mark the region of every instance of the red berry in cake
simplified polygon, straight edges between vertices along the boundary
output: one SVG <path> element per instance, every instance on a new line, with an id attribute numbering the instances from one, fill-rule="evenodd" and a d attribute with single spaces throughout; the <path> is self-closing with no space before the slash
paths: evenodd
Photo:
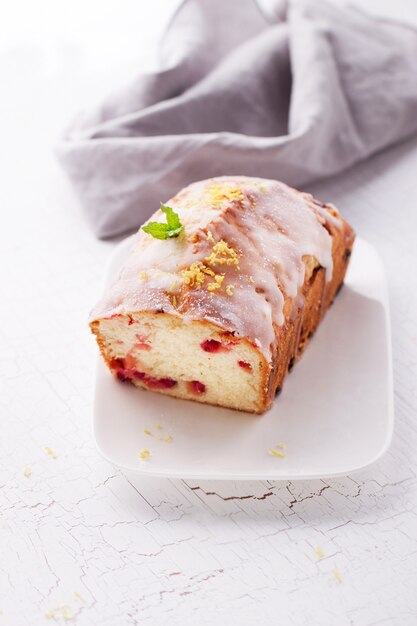
<path id="1" fill-rule="evenodd" d="M 227 351 L 231 350 L 231 344 L 222 342 L 212 339 L 208 339 L 199 344 L 204 351 L 212 353 L 217 353 L 223 351 Z"/>
<path id="2" fill-rule="evenodd" d="M 188 381 L 187 386 L 189 391 L 197 395 L 200 395 L 206 392 L 206 385 L 198 380 Z"/>
<path id="3" fill-rule="evenodd" d="M 148 377 L 145 381 L 148 386 L 150 386 L 155 389 L 166 389 L 171 388 L 177 385 L 177 381 L 173 379 L 169 378 L 156 378 Z"/>
<path id="4" fill-rule="evenodd" d="M 151 350 L 151 345 L 149 340 L 147 336 L 138 334 L 136 334 L 137 343 L 135 343 L 135 348 L 141 350 Z"/>
<path id="5" fill-rule="evenodd" d="M 250 372 L 252 371 L 252 367 L 249 363 L 239 359 L 238 364 L 240 367 L 248 372 Z"/>
<path id="6" fill-rule="evenodd" d="M 149 387 L 155 389 L 168 389 L 173 387 L 178 383 L 174 379 L 168 378 L 160 378 L 145 376 L 143 382 Z"/>
<path id="7" fill-rule="evenodd" d="M 168 389 L 174 387 L 177 383 L 177 381 L 173 379 L 168 377 L 164 378 L 153 377 L 148 375 L 143 372 L 135 371 L 134 373 L 134 377 L 142 381 L 147 387 L 154 389 Z"/>
<path id="8" fill-rule="evenodd" d="M 122 370 L 118 370 L 116 374 L 117 378 L 122 382 L 131 382 L 132 380 L 131 376 L 129 374 Z"/>
<path id="9" fill-rule="evenodd" d="M 112 369 L 116 369 L 116 370 L 120 369 L 124 369 L 125 365 L 124 364 L 124 360 L 121 358 L 112 358 L 109 364 Z"/>

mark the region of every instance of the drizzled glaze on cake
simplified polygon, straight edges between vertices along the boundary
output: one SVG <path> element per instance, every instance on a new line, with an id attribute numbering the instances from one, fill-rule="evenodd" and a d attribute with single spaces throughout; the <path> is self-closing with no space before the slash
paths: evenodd
<path id="1" fill-rule="evenodd" d="M 302 298 L 297 297 L 305 277 L 305 257 L 314 257 L 326 271 L 326 280 L 332 280 L 332 239 L 326 227 L 339 225 L 338 212 L 333 208 L 331 213 L 307 194 L 303 194 L 279 182 L 249 177 L 219 177 L 192 184 L 165 203 L 177 211 L 185 232 L 178 238 L 158 240 L 140 230 L 136 235 L 131 253 L 117 280 L 108 287 L 102 299 L 92 312 L 91 319 L 147 310 L 180 315 L 185 320 L 206 319 L 241 337 L 245 337 L 256 344 L 268 359 L 271 354 L 271 346 L 275 340 L 274 325 L 284 324 L 284 298 L 294 298 L 294 307 L 302 306 Z M 163 221 L 162 211 L 157 211 L 152 220 Z"/>

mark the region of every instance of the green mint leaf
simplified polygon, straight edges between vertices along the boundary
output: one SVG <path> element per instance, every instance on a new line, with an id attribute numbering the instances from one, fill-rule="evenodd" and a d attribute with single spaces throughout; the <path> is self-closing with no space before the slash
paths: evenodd
<path id="1" fill-rule="evenodd" d="M 150 222 L 146 225 L 142 227 L 142 230 L 155 238 L 163 240 L 174 237 L 178 237 L 183 230 L 183 226 L 180 221 L 178 214 L 169 206 L 161 204 L 161 211 L 165 214 L 167 222 L 166 223 L 156 222 Z"/>
<path id="2" fill-rule="evenodd" d="M 180 219 L 177 213 L 170 207 L 166 205 L 161 204 L 160 207 L 161 211 L 166 215 L 167 223 L 169 230 L 176 230 L 181 227 Z"/>
<path id="3" fill-rule="evenodd" d="M 168 228 L 167 224 L 163 223 L 155 222 L 149 222 L 148 224 L 142 227 L 142 230 L 148 234 L 152 235 L 155 238 L 163 240 L 168 238 Z"/>

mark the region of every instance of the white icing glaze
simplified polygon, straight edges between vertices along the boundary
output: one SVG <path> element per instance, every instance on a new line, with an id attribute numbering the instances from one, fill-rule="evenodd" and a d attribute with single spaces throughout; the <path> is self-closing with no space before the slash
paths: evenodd
<path id="1" fill-rule="evenodd" d="M 142 310 L 160 310 L 182 316 L 184 320 L 205 319 L 252 341 L 256 340 L 267 359 L 271 354 L 271 346 L 275 339 L 273 324 L 281 325 L 284 321 L 283 309 L 285 297 L 295 298 L 298 306 L 302 303 L 299 292 L 305 277 L 305 264 L 302 258 L 311 254 L 326 271 L 326 279 L 330 281 L 332 273 L 332 238 L 324 225 L 341 226 L 335 209 L 331 214 L 310 196 L 299 192 L 277 181 L 245 177 L 221 177 L 192 184 L 166 203 L 177 212 L 184 227 L 184 235 L 163 241 L 155 239 L 141 230 L 137 233 L 133 249 L 117 280 L 109 286 L 100 302 L 92 311 L 91 319 Z M 179 272 L 197 261 L 207 264 L 216 274 L 224 274 L 223 286 L 213 294 L 205 287 L 214 279 L 208 275 L 201 289 L 188 288 Z M 239 266 L 210 264 L 207 259 L 212 252 L 213 242 L 224 241 L 237 252 Z M 158 210 L 151 220 L 165 221 L 164 215 Z M 227 295 L 226 288 L 229 284 L 232 295 Z M 172 298 L 178 294 L 178 302 Z"/>

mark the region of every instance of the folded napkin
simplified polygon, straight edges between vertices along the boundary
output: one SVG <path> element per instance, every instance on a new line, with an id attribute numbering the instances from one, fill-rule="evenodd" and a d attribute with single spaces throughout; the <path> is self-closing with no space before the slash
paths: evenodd
<path id="1" fill-rule="evenodd" d="M 84 207 L 90 223 L 98 237 L 108 237 L 137 228 L 160 204 L 189 182 L 214 176 L 238 174 L 276 178 L 292 185 L 300 185 L 335 173 L 416 131 L 417 123 L 417 31 L 405 25 L 372 17 L 354 8 L 342 7 L 320 0 L 295 0 L 278 6 L 273 20 L 264 15 L 254 0 L 186 0 L 179 8 L 162 40 L 160 72 L 138 76 L 127 89 L 107 98 L 100 106 L 77 117 L 58 146 L 58 157 L 72 181 Z"/>

